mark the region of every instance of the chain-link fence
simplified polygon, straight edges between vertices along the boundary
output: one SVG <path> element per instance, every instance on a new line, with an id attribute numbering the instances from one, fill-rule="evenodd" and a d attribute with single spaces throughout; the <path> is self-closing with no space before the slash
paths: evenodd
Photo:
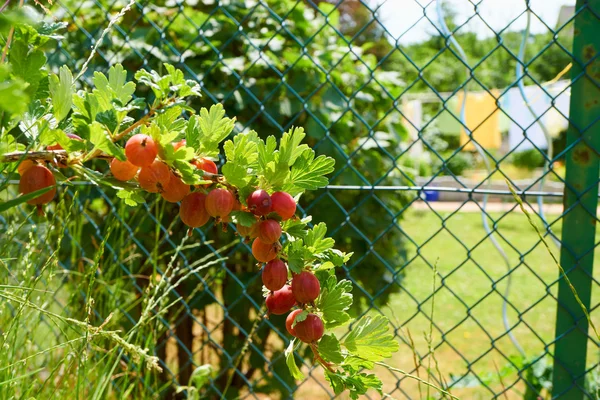
<path id="1" fill-rule="evenodd" d="M 221 101 L 230 115 L 237 117 L 237 130 L 256 129 L 260 135 L 280 134 L 293 126 L 304 126 L 314 149 L 337 159 L 329 188 L 303 197 L 300 208 L 329 226 L 338 245 L 355 256 L 340 274 L 354 281 L 355 315 L 379 312 L 389 316 L 402 347 L 390 364 L 425 376 L 462 398 L 532 398 L 553 396 L 568 399 L 594 398 L 599 390 L 597 342 L 566 282 L 510 193 L 505 180 L 511 182 L 528 205 L 545 238 L 563 266 L 595 322 L 599 284 L 592 270 L 596 239 L 600 97 L 600 1 L 580 1 L 549 14 L 543 2 L 514 2 L 496 19 L 497 2 L 491 0 L 460 2 L 389 0 L 383 3 L 354 0 L 278 0 L 146 1 L 135 1 L 131 10 L 106 35 L 83 80 L 119 61 L 132 73 L 138 68 L 159 69 L 164 61 L 175 65 L 202 85 L 204 97 L 193 108 Z M 262 304 L 259 272 L 248 256 L 248 245 L 238 242 L 223 250 L 235 237 L 213 226 L 204 229 L 202 245 L 185 248 L 177 261 L 185 271 L 213 253 L 227 258 L 214 269 L 199 270 L 171 296 L 178 304 L 161 317 L 151 340 L 165 372 L 152 384 L 140 378 L 140 384 L 165 397 L 173 395 L 172 382 L 187 386 L 195 367 L 208 364 L 219 371 L 211 382 L 210 396 L 220 395 Z M 101 274 L 106 284 L 104 296 L 95 298 L 96 315 L 101 321 L 116 308 L 134 323 L 139 299 L 186 234 L 172 209 L 158 201 L 132 211 L 100 188 L 88 186 L 78 191 L 77 204 L 83 220 L 68 229 L 61 262 L 66 270 L 76 270 L 111 230 L 106 249 L 109 260 Z M 228 397 L 260 398 L 269 393 L 285 398 L 334 397 L 321 373 L 313 373 L 309 354 L 304 354 L 307 380 L 297 383 L 290 378 L 282 355 L 287 341 L 281 318 L 263 320 L 235 374 Z M 79 69 L 110 20 L 129 2 L 120 0 L 58 1 L 49 8 L 52 17 L 69 23 L 65 37 L 49 58 L 49 63 Z M 381 369 L 384 391 L 394 398 L 426 398 L 425 392 L 401 375 Z M 77 301 L 84 293 L 68 293 L 55 298 L 59 305 Z M 117 375 L 113 390 L 127 394 Z M 423 334 L 432 324 L 433 343 Z"/>

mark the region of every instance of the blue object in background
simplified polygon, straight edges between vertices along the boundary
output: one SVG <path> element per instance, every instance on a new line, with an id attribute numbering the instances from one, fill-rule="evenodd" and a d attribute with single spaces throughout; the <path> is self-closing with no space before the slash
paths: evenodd
<path id="1" fill-rule="evenodd" d="M 439 192 L 437 191 L 425 190 L 427 191 L 424 191 L 426 201 L 439 201 Z"/>

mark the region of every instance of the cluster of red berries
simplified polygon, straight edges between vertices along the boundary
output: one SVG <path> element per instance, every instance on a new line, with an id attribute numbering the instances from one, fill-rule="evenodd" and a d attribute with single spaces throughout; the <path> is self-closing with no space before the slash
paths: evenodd
<path id="1" fill-rule="evenodd" d="M 191 228 L 204 226 L 212 216 L 219 222 L 230 222 L 229 214 L 235 210 L 244 210 L 254 214 L 256 221 L 250 228 L 237 223 L 237 230 L 240 235 L 252 241 L 252 254 L 259 262 L 266 263 L 262 272 L 262 280 L 265 287 L 271 291 L 266 300 L 269 313 L 279 315 L 287 313 L 297 304 L 300 308 L 290 312 L 286 320 L 286 327 L 289 333 L 303 341 L 309 343 L 319 340 L 323 335 L 324 325 L 320 317 L 314 314 L 308 314 L 306 318 L 292 326 L 297 315 L 307 306 L 313 304 L 320 292 L 320 284 L 315 275 L 307 270 L 292 276 L 291 286 L 288 282 L 288 267 L 278 256 L 282 247 L 280 241 L 282 230 L 279 220 L 285 221 L 295 216 L 296 202 L 290 194 L 283 192 L 268 193 L 263 189 L 254 190 L 246 200 L 247 209 L 243 208 L 239 200 L 229 189 L 217 186 L 210 190 L 211 184 L 206 184 L 194 191 L 169 169 L 167 165 L 158 159 L 159 148 L 150 136 L 143 134 L 136 134 L 129 139 L 125 146 L 126 161 L 121 161 L 115 158 L 110 163 L 110 169 L 114 178 L 123 181 L 128 181 L 136 178 L 141 188 L 152 193 L 159 193 L 168 202 L 181 202 L 180 217 L 184 224 Z M 57 185 L 53 174 L 47 167 L 26 159 L 17 167 L 21 177 L 19 189 L 24 194 Z M 217 164 L 208 159 L 202 158 L 191 161 L 197 168 L 211 174 L 218 174 Z M 56 192 L 55 187 L 49 191 L 27 202 L 39 206 L 52 200 Z M 186 145 L 185 139 L 173 145 L 175 150 Z M 60 145 L 48 146 L 48 150 L 62 150 Z M 71 139 L 82 140 L 72 134 Z"/>
<path id="2" fill-rule="evenodd" d="M 280 315 L 289 312 L 295 305 L 299 305 L 299 309 L 291 311 L 286 318 L 286 329 L 293 336 L 306 343 L 312 343 L 317 341 L 324 335 L 324 323 L 318 315 L 309 313 L 304 320 L 294 323 L 295 318 L 300 314 L 307 305 L 311 305 L 316 300 L 320 293 L 320 283 L 316 276 L 310 271 L 303 271 L 292 276 L 291 285 L 287 284 L 288 276 L 288 269 L 283 261 L 276 259 L 266 264 L 262 272 L 262 280 L 265 287 L 271 291 L 266 300 L 266 305 L 270 313 Z"/>

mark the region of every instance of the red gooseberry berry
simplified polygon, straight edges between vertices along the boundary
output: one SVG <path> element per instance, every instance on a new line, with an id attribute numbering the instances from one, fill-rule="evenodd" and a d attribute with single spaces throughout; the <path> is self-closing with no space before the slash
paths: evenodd
<path id="1" fill-rule="evenodd" d="M 31 167 L 37 164 L 33 161 L 28 159 L 25 159 L 18 165 L 17 170 L 19 174 L 19 175 L 23 175 L 23 173 Z"/>
<path id="2" fill-rule="evenodd" d="M 164 191 L 160 194 L 166 201 L 174 203 L 181 201 L 182 199 L 190 193 L 190 186 L 184 183 L 181 179 L 171 172 L 171 175 L 168 184 L 164 187 Z"/>
<path id="3" fill-rule="evenodd" d="M 228 216 L 232 210 L 234 205 L 234 196 L 227 190 L 222 188 L 218 188 L 209 192 L 206 199 L 206 209 L 209 215 L 216 218 L 218 217 L 222 218 Z"/>
<path id="4" fill-rule="evenodd" d="M 179 215 L 183 223 L 191 228 L 195 228 L 200 227 L 207 223 L 210 217 L 206 211 L 205 206 L 205 201 L 206 197 L 204 194 L 197 192 L 193 192 L 184 197 L 181 203 Z"/>
<path id="5" fill-rule="evenodd" d="M 253 191 L 247 199 L 247 204 L 250 211 L 256 215 L 262 216 L 268 214 L 271 210 L 272 203 L 269 194 L 265 191 L 261 189 Z"/>
<path id="6" fill-rule="evenodd" d="M 141 168 L 138 177 L 138 181 L 141 188 L 151 193 L 163 192 L 168 184 L 171 176 L 171 172 L 166 164 L 156 159 L 151 165 Z"/>
<path id="7" fill-rule="evenodd" d="M 319 296 L 320 290 L 320 284 L 318 279 L 312 272 L 304 271 L 300 273 L 295 275 L 292 280 L 292 289 L 294 296 L 298 303 L 302 304 L 309 303 L 313 301 Z"/>
<path id="8" fill-rule="evenodd" d="M 294 336 L 295 338 L 296 334 L 294 328 L 292 328 L 293 323 L 297 315 L 301 313 L 304 310 L 300 309 L 296 309 L 296 310 L 291 311 L 288 315 L 286 319 L 286 329 L 290 335 Z"/>
<path id="9" fill-rule="evenodd" d="M 59 150 L 63 150 L 63 147 L 59 144 L 58 143 L 47 147 L 47 150 L 53 150 L 51 151 Z M 69 133 L 66 134 L 70 139 L 82 141 L 82 138 L 75 134 Z"/>
<path id="10" fill-rule="evenodd" d="M 276 192 L 271 195 L 272 207 L 272 211 L 278 214 L 283 220 L 287 220 L 294 216 L 296 209 L 296 203 L 294 199 L 291 195 L 286 192 Z"/>
<path id="11" fill-rule="evenodd" d="M 140 167 L 146 167 L 151 165 L 155 160 L 158 153 L 158 147 L 150 136 L 143 134 L 136 134 L 128 140 L 125 146 L 125 152 L 129 162 Z"/>
<path id="12" fill-rule="evenodd" d="M 323 336 L 324 330 L 324 326 L 323 322 L 320 317 L 314 314 L 308 314 L 304 320 L 296 323 L 293 329 L 295 336 L 303 342 L 308 343 L 313 343 L 319 340 Z"/>
<path id="13" fill-rule="evenodd" d="M 279 222 L 271 219 L 260 222 L 258 233 L 258 237 L 265 243 L 270 244 L 277 242 L 281 236 L 282 232 L 281 226 L 280 226 Z"/>
<path id="14" fill-rule="evenodd" d="M 124 181 L 128 181 L 134 178 L 138 172 L 139 168 L 128 161 L 127 160 L 123 161 L 118 160 L 117 158 L 113 158 L 110 164 L 110 169 L 113 175 L 117 180 Z"/>
<path id="15" fill-rule="evenodd" d="M 296 303 L 290 287 L 289 285 L 285 285 L 284 287 L 277 291 L 270 293 L 267 297 L 265 302 L 268 310 L 270 314 L 280 315 L 284 314 L 290 310 Z"/>
<path id="16" fill-rule="evenodd" d="M 269 244 L 262 242 L 259 238 L 255 238 L 252 245 L 252 253 L 256 260 L 260 262 L 267 262 L 273 260 L 277 255 L 279 245 L 275 244 Z"/>
<path id="17" fill-rule="evenodd" d="M 216 164 L 211 160 L 206 158 L 201 158 L 196 160 L 192 161 L 192 164 L 197 167 L 196 168 L 201 170 L 212 174 L 216 174 L 218 173 L 218 169 Z M 208 187 L 212 184 L 204 184 L 203 187 Z M 208 176 L 207 179 L 208 181 Z"/>
<path id="18" fill-rule="evenodd" d="M 275 259 L 268 262 L 264 267 L 262 273 L 262 280 L 263 284 L 268 290 L 275 291 L 281 289 L 285 284 L 287 282 L 288 274 L 287 268 L 284 262 L 278 259 Z"/>
<path id="19" fill-rule="evenodd" d="M 237 223 L 236 228 L 236 229 L 239 235 L 246 238 L 250 238 L 252 239 L 257 237 L 258 235 L 258 228 L 260 223 L 258 222 L 251 225 L 253 226 L 247 227 Z"/>
<path id="20" fill-rule="evenodd" d="M 43 165 L 33 165 L 22 174 L 19 184 L 19 189 L 20 193 L 27 194 L 43 189 L 47 187 L 56 185 L 56 181 L 51 171 Z M 49 203 L 54 197 L 56 193 L 56 189 L 54 186 L 52 189 L 34 198 L 27 201 L 28 204 L 33 205 L 40 205 Z"/>

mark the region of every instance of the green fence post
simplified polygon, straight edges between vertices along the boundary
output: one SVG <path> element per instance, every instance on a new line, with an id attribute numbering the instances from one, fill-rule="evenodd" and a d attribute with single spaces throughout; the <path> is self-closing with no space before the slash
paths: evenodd
<path id="1" fill-rule="evenodd" d="M 596 211 L 598 203 L 598 184 L 600 160 L 598 156 L 600 149 L 600 88 L 600 59 L 597 54 L 600 50 L 600 0 L 577 0 L 576 8 L 579 12 L 575 19 L 573 50 L 573 60 L 570 108 L 570 123 L 567 135 L 567 146 L 573 146 L 566 155 L 565 213 L 563 220 L 561 263 L 585 306 L 589 309 L 591 293 L 596 220 Z M 585 395 L 584 383 L 585 379 L 588 323 L 581 309 L 566 282 L 562 279 L 559 283 L 557 315 L 555 337 L 555 353 L 553 383 L 553 398 L 581 400 Z"/>

